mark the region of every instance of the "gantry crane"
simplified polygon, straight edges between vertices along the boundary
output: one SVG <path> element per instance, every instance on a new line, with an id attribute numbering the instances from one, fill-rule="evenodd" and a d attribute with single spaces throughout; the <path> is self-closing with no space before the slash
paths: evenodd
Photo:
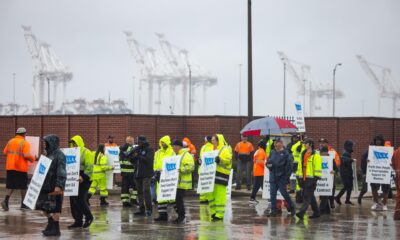
<path id="1" fill-rule="evenodd" d="M 62 63 L 48 43 L 40 40 L 33 34 L 30 26 L 22 26 L 24 32 L 24 36 L 32 59 L 34 64 L 33 83 L 33 112 L 39 114 L 51 111 L 50 103 L 45 104 L 44 98 L 45 94 L 45 82 L 52 83 L 53 85 L 53 110 L 60 106 L 61 107 L 66 97 L 66 93 L 67 83 L 72 80 L 73 75 L 69 68 Z M 61 99 L 57 100 L 56 96 L 58 96 L 57 92 L 59 83 L 61 83 L 63 88 L 62 91 Z"/>
<path id="2" fill-rule="evenodd" d="M 396 118 L 396 109 L 397 101 L 400 97 L 400 89 L 397 83 L 393 79 L 391 75 L 391 69 L 383 66 L 368 62 L 364 57 L 360 55 L 356 55 L 356 57 L 364 71 L 368 76 L 374 83 L 377 88 L 379 93 L 378 106 L 378 115 L 380 115 L 380 107 L 382 98 L 387 98 L 392 100 L 392 116 Z M 378 75 L 373 69 L 373 67 L 381 70 L 381 76 Z"/>
<path id="3" fill-rule="evenodd" d="M 328 83 L 325 84 L 313 82 L 311 78 L 311 68 L 309 65 L 305 64 L 289 59 L 285 53 L 281 51 L 277 52 L 281 60 L 286 66 L 286 70 L 293 76 L 298 89 L 297 91 L 298 95 L 302 96 L 303 100 L 304 109 L 306 110 L 306 99 L 307 93 L 309 96 L 309 116 L 313 116 L 313 112 L 316 108 L 316 102 L 318 98 L 326 97 L 330 106 L 329 100 L 333 98 L 333 90 L 330 84 Z M 344 96 L 343 92 L 337 88 L 335 91 L 335 98 L 343 98 Z M 295 69 L 294 64 L 300 65 L 301 74 Z M 307 81 L 308 83 L 308 90 L 307 87 Z"/>

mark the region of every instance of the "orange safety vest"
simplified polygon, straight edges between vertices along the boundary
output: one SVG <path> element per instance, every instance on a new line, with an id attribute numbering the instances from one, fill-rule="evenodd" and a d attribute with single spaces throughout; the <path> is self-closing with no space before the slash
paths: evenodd
<path id="1" fill-rule="evenodd" d="M 28 172 L 28 160 L 34 161 L 33 160 L 33 156 L 30 155 L 30 146 L 29 142 L 25 141 L 25 138 L 22 136 L 17 135 L 17 136 L 10 140 L 7 144 L 3 152 L 5 153 L 3 154 L 7 156 L 6 165 L 6 170 L 13 170 L 21 172 Z"/>
<path id="2" fill-rule="evenodd" d="M 108 143 L 103 144 L 106 146 L 104 147 L 117 147 L 118 145 L 114 143 L 110 143 L 112 144 Z"/>
<path id="3" fill-rule="evenodd" d="M 265 160 L 266 162 L 267 156 L 267 155 L 264 149 L 260 147 L 259 147 L 257 151 L 255 153 L 253 159 L 253 175 L 256 176 L 264 176 Z M 256 161 L 259 160 L 259 162 Z M 262 162 L 262 163 L 260 162 L 261 160 Z"/>
<path id="4" fill-rule="evenodd" d="M 254 147 L 253 146 L 250 142 L 239 142 L 235 147 L 235 152 L 237 152 L 239 154 L 250 155 L 250 153 L 254 151 Z"/>

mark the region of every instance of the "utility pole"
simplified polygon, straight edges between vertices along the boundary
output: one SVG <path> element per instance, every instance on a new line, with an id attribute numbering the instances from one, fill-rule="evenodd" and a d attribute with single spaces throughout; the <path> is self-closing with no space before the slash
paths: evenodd
<path id="1" fill-rule="evenodd" d="M 50 113 L 50 81 L 49 77 L 46 77 L 48 84 L 48 116 Z"/>
<path id="2" fill-rule="evenodd" d="M 135 78 L 133 75 L 132 80 L 132 88 L 133 86 L 132 91 L 132 114 L 134 114 L 135 107 L 134 106 L 135 100 L 134 102 L 135 94 Z"/>
<path id="3" fill-rule="evenodd" d="M 239 105 L 238 103 L 239 109 L 239 116 L 241 116 L 241 74 L 242 64 L 239 64 L 239 84 L 238 88 L 239 94 L 238 99 L 239 97 Z"/>
<path id="4" fill-rule="evenodd" d="M 336 92 L 335 85 L 335 79 L 336 71 L 337 67 L 342 65 L 342 63 L 337 63 L 334 68 L 333 71 L 333 117 L 335 117 L 335 101 L 336 97 L 335 90 Z"/>
<path id="5" fill-rule="evenodd" d="M 286 62 L 283 62 L 284 66 L 283 84 L 283 117 L 287 116 L 286 115 Z M 284 60 L 283 58 L 282 60 Z"/>
<path id="6" fill-rule="evenodd" d="M 15 81 L 16 73 L 13 73 L 13 111 L 15 116 L 16 114 L 16 86 L 15 88 L 16 83 Z"/>
<path id="7" fill-rule="evenodd" d="M 252 74 L 252 13 L 251 9 L 252 5 L 251 0 L 248 0 L 248 121 L 251 121 L 253 117 L 253 93 Z"/>
<path id="8" fill-rule="evenodd" d="M 189 116 L 191 116 L 192 110 L 192 81 L 191 70 L 191 66 L 192 65 L 188 64 L 189 74 Z"/>

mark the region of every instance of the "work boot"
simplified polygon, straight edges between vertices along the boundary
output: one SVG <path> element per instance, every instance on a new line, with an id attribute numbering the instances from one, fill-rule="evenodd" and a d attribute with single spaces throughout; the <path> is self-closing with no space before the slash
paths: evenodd
<path id="1" fill-rule="evenodd" d="M 59 223 L 58 221 L 53 221 L 53 223 L 51 225 L 49 230 L 48 231 L 44 231 L 43 234 L 45 236 L 60 236 L 60 232 Z"/>
<path id="2" fill-rule="evenodd" d="M 82 228 L 82 222 L 75 222 L 67 227 L 69 228 L 68 229 L 78 228 Z"/>
<path id="3" fill-rule="evenodd" d="M 295 217 L 297 217 L 301 220 L 305 219 L 304 218 L 304 216 L 299 213 L 294 214 L 297 216 Z"/>
<path id="4" fill-rule="evenodd" d="M 336 203 L 339 205 L 341 205 L 342 204 L 340 199 L 337 195 L 335 198 Z"/>
<path id="5" fill-rule="evenodd" d="M 251 191 L 252 190 L 250 185 L 248 185 L 247 188 L 248 191 Z"/>
<path id="6" fill-rule="evenodd" d="M 42 234 L 46 234 L 44 233 L 47 232 L 51 229 L 51 227 L 54 222 L 53 218 L 52 217 L 48 217 L 48 223 L 46 227 L 42 232 Z"/>
<path id="7" fill-rule="evenodd" d="M 92 194 L 90 193 L 87 194 L 87 199 L 86 199 L 88 206 L 92 206 L 90 204 L 90 199 L 92 196 Z"/>
<path id="8" fill-rule="evenodd" d="M 90 216 L 85 218 L 85 222 L 82 227 L 84 228 L 88 228 L 91 224 L 92 223 L 94 218 L 92 217 L 94 216 Z"/>
<path id="9" fill-rule="evenodd" d="M 241 190 L 241 185 L 239 184 L 237 184 L 235 188 L 235 190 Z"/>
<path id="10" fill-rule="evenodd" d="M 20 208 L 24 210 L 25 209 L 31 209 L 23 203 L 22 202 Z"/>
<path id="11" fill-rule="evenodd" d="M 355 205 L 349 200 L 345 201 L 345 204 L 351 205 Z"/>
<path id="12" fill-rule="evenodd" d="M 106 201 L 106 197 L 101 197 L 100 200 L 100 206 L 107 206 L 110 204 Z"/>
<path id="13" fill-rule="evenodd" d="M 9 209 L 8 201 L 4 200 L 1 204 L 2 207 L 4 211 L 8 211 Z"/>
<path id="14" fill-rule="evenodd" d="M 123 202 L 123 207 L 132 207 L 132 204 L 128 202 Z"/>
<path id="15" fill-rule="evenodd" d="M 186 222 L 185 221 L 185 216 L 178 216 L 178 218 L 173 221 L 174 224 L 178 224 Z"/>
<path id="16" fill-rule="evenodd" d="M 362 203 L 362 197 L 360 195 L 358 198 L 358 204 L 361 205 Z"/>
<path id="17" fill-rule="evenodd" d="M 154 219 L 155 223 L 156 222 L 168 221 L 168 214 L 164 212 L 160 212 L 162 213 L 159 213 L 159 217 Z"/>

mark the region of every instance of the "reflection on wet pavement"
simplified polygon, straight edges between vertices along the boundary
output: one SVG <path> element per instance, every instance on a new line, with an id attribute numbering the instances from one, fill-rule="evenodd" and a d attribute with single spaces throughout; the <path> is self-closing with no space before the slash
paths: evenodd
<path id="1" fill-rule="evenodd" d="M 61 239 L 192 239 L 400 239 L 400 234 L 397 230 L 400 226 L 399 222 L 393 222 L 393 215 L 394 203 L 390 200 L 388 212 L 371 212 L 369 208 L 371 204 L 371 200 L 365 200 L 362 206 L 350 206 L 342 205 L 336 208 L 331 215 L 323 215 L 321 218 L 301 221 L 297 219 L 286 216 L 286 210 L 280 217 L 268 218 L 265 213 L 268 205 L 264 199 L 256 206 L 249 205 L 245 197 L 235 198 L 232 203 L 228 204 L 224 222 L 214 223 L 210 221 L 207 205 L 197 203 L 197 199 L 193 198 L 187 199 L 187 224 L 176 225 L 170 222 L 166 223 L 154 223 L 152 218 L 134 216 L 135 208 L 123 208 L 117 196 L 113 196 L 110 200 L 111 205 L 107 208 L 92 206 L 95 221 L 89 229 L 68 230 L 67 226 L 73 221 L 70 215 L 69 203 L 67 199 L 64 203 L 61 225 Z M 3 226 L 0 231 L 0 238 L 10 239 L 14 238 L 27 239 L 33 239 L 42 238 L 41 233 L 47 222 L 46 218 L 42 216 L 40 212 L 23 210 L 18 209 L 18 199 L 14 199 L 8 212 L 0 211 L 0 221 Z M 169 218 L 174 219 L 176 215 L 171 207 Z"/>

